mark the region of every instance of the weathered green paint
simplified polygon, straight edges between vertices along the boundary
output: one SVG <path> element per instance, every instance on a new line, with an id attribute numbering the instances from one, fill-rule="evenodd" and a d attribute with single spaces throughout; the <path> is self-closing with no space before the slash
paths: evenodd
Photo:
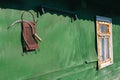
<path id="1" fill-rule="evenodd" d="M 71 18 L 69 17 L 65 17 L 61 15 L 59 16 L 55 14 L 46 13 L 41 16 L 38 17 L 39 21 L 37 24 L 37 32 L 40 37 L 41 35 L 41 37 L 43 41 L 39 43 L 39 50 L 31 52 L 29 52 L 23 56 L 21 55 L 22 53 L 21 38 L 21 31 L 20 24 L 14 25 L 11 29 L 7 30 L 7 27 L 14 21 L 18 19 L 20 19 L 20 17 L 22 10 L 6 9 L 0 9 L 0 80 L 111 80 L 115 79 L 118 80 L 120 79 L 119 74 L 120 70 L 119 65 L 120 67 L 119 60 L 120 60 L 119 53 L 119 42 L 120 44 L 119 35 L 120 26 L 119 22 L 120 18 L 118 17 L 112 17 L 113 21 L 113 46 L 114 64 L 100 70 L 97 70 L 97 58 L 95 30 L 95 21 L 94 21 L 96 14 L 96 12 L 84 11 L 81 10 L 77 13 L 79 13 L 79 19 L 71 22 Z M 26 15 L 25 19 L 31 19 L 30 17 Z M 36 12 L 32 11 L 35 15 L 37 17 Z"/>

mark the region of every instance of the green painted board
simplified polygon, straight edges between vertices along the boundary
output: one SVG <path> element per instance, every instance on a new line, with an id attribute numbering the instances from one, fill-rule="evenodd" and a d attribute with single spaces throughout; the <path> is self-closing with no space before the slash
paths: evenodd
<path id="1" fill-rule="evenodd" d="M 70 17 L 66 17 L 61 15 L 59 16 L 55 14 L 46 13 L 38 17 L 39 20 L 37 24 L 37 34 L 41 37 L 43 41 L 39 43 L 39 49 L 36 51 L 29 52 L 23 56 L 20 54 L 24 53 L 22 52 L 21 39 L 21 29 L 20 24 L 17 24 L 8 30 L 7 31 L 7 26 L 8 26 L 14 21 L 20 19 L 20 16 L 22 12 L 22 10 L 5 9 L 0 9 L 0 62 L 0 80 L 107 80 L 109 77 L 109 80 L 116 79 L 120 80 L 119 79 L 119 58 L 120 60 L 119 53 L 119 46 L 118 44 L 120 43 L 119 36 L 120 25 L 119 24 L 115 24 L 113 23 L 113 44 L 114 64 L 98 71 L 97 68 L 97 57 L 95 37 L 95 27 L 94 14 L 90 17 L 92 13 L 88 14 L 81 13 L 81 16 L 86 16 L 86 18 L 81 18 L 75 21 L 71 22 L 71 18 Z M 30 19 L 32 18 L 27 15 L 26 14 L 25 19 L 32 20 Z M 37 17 L 37 13 L 31 10 L 35 15 L 36 19 Z M 113 22 L 114 20 L 119 20 L 120 18 L 113 18 Z"/>

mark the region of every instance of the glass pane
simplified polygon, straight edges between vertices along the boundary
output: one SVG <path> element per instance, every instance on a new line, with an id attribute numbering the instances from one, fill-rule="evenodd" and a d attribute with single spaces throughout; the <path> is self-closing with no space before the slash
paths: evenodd
<path id="1" fill-rule="evenodd" d="M 107 26 L 108 25 L 102 24 L 100 26 L 100 32 L 103 33 L 107 33 L 109 30 Z"/>
<path id="2" fill-rule="evenodd" d="M 104 61 L 105 57 L 104 59 L 104 38 L 101 38 L 100 41 L 100 61 Z"/>
<path id="3" fill-rule="evenodd" d="M 100 61 L 105 61 L 105 60 L 110 58 L 109 51 L 109 38 L 101 38 L 100 41 Z"/>
<path id="4" fill-rule="evenodd" d="M 109 38 L 105 38 L 104 41 L 105 39 L 105 59 L 109 59 Z"/>

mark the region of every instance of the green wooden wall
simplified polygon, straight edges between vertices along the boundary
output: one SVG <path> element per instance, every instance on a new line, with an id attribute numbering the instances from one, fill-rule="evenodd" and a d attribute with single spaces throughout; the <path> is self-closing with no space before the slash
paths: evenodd
<path id="1" fill-rule="evenodd" d="M 8 30 L 7 29 L 8 26 L 14 21 L 20 19 L 21 16 L 20 16 L 23 11 L 22 10 L 8 9 L 0 9 L 0 80 L 119 80 L 120 78 L 120 63 L 119 65 L 120 58 L 119 54 L 120 50 L 119 46 L 120 40 L 119 34 L 120 26 L 120 17 L 111 17 L 113 21 L 113 46 L 114 64 L 100 70 L 97 70 L 97 56 L 96 47 L 95 20 L 96 12 L 84 11 L 81 10 L 77 13 L 79 13 L 79 19 L 75 20 L 76 21 L 71 21 L 71 18 L 66 16 L 54 14 L 46 13 L 37 17 L 37 13 L 32 10 L 31 9 L 32 12 L 35 16 L 39 20 L 37 24 L 37 31 L 38 35 L 42 38 L 43 42 L 39 42 L 39 50 L 35 51 L 29 52 L 23 56 L 22 56 L 21 35 L 21 29 L 20 24 L 17 24 Z M 26 15 L 24 19 L 29 19 L 33 20 L 28 16 L 30 15 Z"/>

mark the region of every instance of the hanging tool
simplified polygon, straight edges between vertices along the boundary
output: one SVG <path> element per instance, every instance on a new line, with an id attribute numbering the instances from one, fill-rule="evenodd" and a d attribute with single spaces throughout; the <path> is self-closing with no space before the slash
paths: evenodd
<path id="1" fill-rule="evenodd" d="M 38 41 L 42 41 L 42 39 L 37 35 L 36 30 L 36 22 L 34 16 L 31 12 L 27 12 L 30 13 L 32 15 L 33 19 L 33 21 L 24 20 L 23 17 L 23 16 L 25 12 L 23 12 L 21 16 L 21 20 L 17 20 L 10 25 L 7 29 L 11 28 L 13 26 L 17 23 L 21 23 L 22 32 L 22 36 L 23 42 L 26 44 L 24 45 L 23 46 L 25 50 L 25 51 L 36 50 L 38 47 Z"/>

